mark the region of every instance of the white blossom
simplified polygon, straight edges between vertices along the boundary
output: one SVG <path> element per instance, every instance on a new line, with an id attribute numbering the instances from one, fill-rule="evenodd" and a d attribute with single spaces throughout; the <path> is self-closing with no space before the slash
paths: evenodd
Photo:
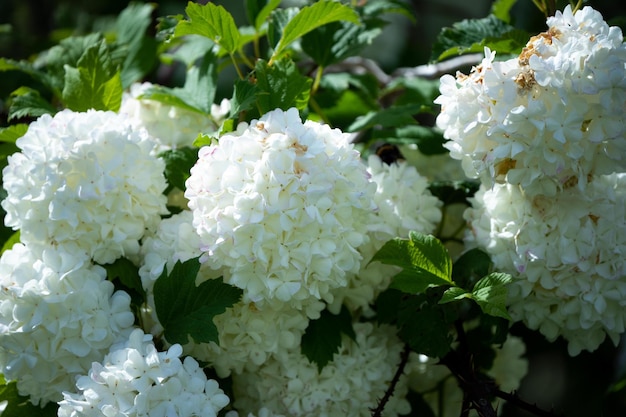
<path id="1" fill-rule="evenodd" d="M 450 141 L 445 144 L 453 158 L 460 159 L 467 176 L 480 179 L 485 185 L 504 181 L 522 186 L 526 193 L 551 195 L 573 183 L 584 190 L 588 177 L 625 171 L 626 125 L 622 113 L 623 104 L 626 99 L 626 49 L 620 28 L 608 26 L 597 11 L 587 7 L 573 14 L 569 5 L 565 10 L 548 19 L 548 31 L 532 37 L 518 58 L 496 62 L 494 53 L 486 49 L 484 61 L 469 74 L 446 75 L 441 78 L 441 96 L 435 101 L 443 106 L 436 122 Z"/>
<path id="2" fill-rule="evenodd" d="M 253 413 L 262 407 L 266 407 L 273 412 L 294 417 L 301 416 L 326 416 L 330 417 L 361 416 L 369 416 L 389 386 L 399 363 L 403 344 L 395 334 L 396 330 L 390 326 L 375 327 L 372 323 L 355 323 L 354 328 L 356 335 L 355 342 L 344 335 L 342 347 L 330 362 L 319 373 L 316 364 L 312 363 L 296 349 L 289 355 L 279 358 L 271 358 L 256 371 L 233 375 L 235 401 L 233 406 L 241 413 Z M 394 416 L 410 413 L 410 406 L 405 397 L 408 390 L 406 379 L 402 376 L 385 408 L 385 416 Z"/>
<path id="3" fill-rule="evenodd" d="M 137 254 L 139 242 L 146 230 L 157 226 L 161 214 L 166 213 L 165 198 L 162 193 L 166 187 L 163 162 L 150 155 L 153 145 L 144 131 L 132 129 L 125 118 L 112 112 L 92 111 L 81 113 L 64 110 L 54 116 L 44 115 L 30 125 L 26 134 L 16 141 L 21 152 L 9 156 L 8 165 L 3 171 L 3 185 L 8 195 L 1 203 L 7 214 L 4 220 L 7 226 L 20 230 L 22 243 L 61 246 L 68 252 L 81 253 L 99 263 L 109 263 L 121 256 L 131 257 Z"/>
<path id="4" fill-rule="evenodd" d="M 106 273 L 104 269 L 68 252 L 49 249 L 39 252 L 21 244 L 15 244 L 13 248 L 4 252 L 0 260 L 0 371 L 8 381 L 16 381 L 20 395 L 29 396 L 32 403 L 41 405 L 61 399 L 61 392 L 73 386 L 75 376 L 86 372 L 92 362 L 101 360 L 113 343 L 129 334 L 134 322 L 134 316 L 130 309 L 130 296 L 122 291 L 114 292 L 113 284 L 106 280 Z"/>
<path id="5" fill-rule="evenodd" d="M 241 125 L 235 133 L 221 136 L 219 144 L 200 148 L 199 159 L 186 183 L 186 196 L 194 216 L 194 225 L 202 240 L 203 260 L 217 269 L 222 267 L 225 281 L 244 290 L 243 301 L 261 304 L 270 300 L 272 304 L 283 303 L 299 309 L 322 300 L 331 301 L 331 289 L 347 285 L 347 274 L 358 272 L 362 260 L 357 248 L 368 240 L 362 225 L 374 208 L 373 199 L 375 188 L 358 153 L 339 130 L 311 121 L 302 122 L 295 108 L 286 111 L 274 110 L 248 125 Z"/>
<path id="6" fill-rule="evenodd" d="M 76 382 L 77 393 L 63 392 L 64 399 L 59 404 L 58 417 L 107 417 L 112 416 L 143 417 L 195 416 L 213 417 L 230 402 L 215 380 L 207 378 L 195 359 L 189 356 L 181 359 L 182 349 L 180 345 L 174 345 L 164 352 L 157 351 L 150 335 L 145 335 L 139 328 L 130 333 L 128 340 L 113 347 L 101 362 L 94 362 L 88 374 L 78 378 Z"/>
<path id="7" fill-rule="evenodd" d="M 468 244 L 479 246 L 489 253 L 496 269 L 512 274 L 515 279 L 509 288 L 509 311 L 514 320 L 522 320 L 532 329 L 537 329 L 551 341 L 562 335 L 569 343 L 568 350 L 574 356 L 582 350 L 595 351 L 607 334 L 615 344 L 625 329 L 626 308 L 626 173 L 593 178 L 584 192 L 575 187 L 569 188 L 550 198 L 541 195 L 530 199 L 518 186 L 502 184 L 487 189 L 483 186 L 475 196 L 472 208 L 466 212 L 471 231 L 468 235 Z"/>

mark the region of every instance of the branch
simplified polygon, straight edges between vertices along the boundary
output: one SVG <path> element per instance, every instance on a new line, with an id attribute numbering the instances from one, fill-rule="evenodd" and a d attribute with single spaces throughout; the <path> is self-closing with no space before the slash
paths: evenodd
<path id="1" fill-rule="evenodd" d="M 563 417 L 563 414 L 557 414 L 553 411 L 547 411 L 540 408 L 534 404 L 531 404 L 523 400 L 513 393 L 509 393 L 499 390 L 494 391 L 496 396 L 505 400 L 509 403 L 534 415 L 540 417 Z"/>
<path id="2" fill-rule="evenodd" d="M 400 378 L 403 373 L 405 368 L 408 361 L 411 350 L 408 344 L 405 344 L 404 349 L 401 355 L 401 360 L 396 371 L 392 380 L 390 383 L 389 387 L 380 401 L 376 409 L 372 410 L 372 417 L 381 417 L 385 406 L 391 397 Z"/>

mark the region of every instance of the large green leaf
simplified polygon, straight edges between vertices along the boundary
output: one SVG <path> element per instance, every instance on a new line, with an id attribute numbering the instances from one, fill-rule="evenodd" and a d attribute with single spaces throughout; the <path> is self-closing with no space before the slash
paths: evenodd
<path id="1" fill-rule="evenodd" d="M 315 29 L 326 24 L 337 21 L 347 21 L 356 24 L 360 24 L 358 14 L 350 7 L 335 1 L 329 0 L 321 0 L 309 6 L 302 8 L 286 25 L 271 57 L 270 62 L 274 61 L 280 57 L 291 43 Z"/>
<path id="2" fill-rule="evenodd" d="M 70 67 L 68 64 L 65 68 L 65 85 L 62 93 L 63 99 L 67 107 L 75 111 L 85 111 L 89 109 L 117 111 L 120 107 L 123 90 L 120 73 L 111 61 L 108 49 L 104 41 L 87 49 L 77 64 L 77 68 Z"/>
<path id="3" fill-rule="evenodd" d="M 198 149 L 189 147 L 180 147 L 180 148 L 168 150 L 163 152 L 159 155 L 164 161 L 166 165 L 165 174 L 167 180 L 170 186 L 175 187 L 181 190 L 185 190 L 185 183 L 190 175 L 190 170 L 196 162 L 198 158 Z"/>
<path id="4" fill-rule="evenodd" d="M 240 34 L 236 24 L 232 16 L 224 7 L 216 5 L 210 2 L 204 5 L 189 2 L 185 10 L 189 19 L 180 21 L 176 27 L 175 32 L 175 36 L 192 35 L 199 35 L 207 37 L 222 48 L 227 54 L 234 54 L 240 48 Z"/>
<path id="5" fill-rule="evenodd" d="M 309 99 L 312 79 L 301 74 L 293 61 L 286 59 L 281 59 L 270 66 L 265 60 L 258 60 L 255 69 L 255 73 L 257 80 L 257 102 L 259 109 L 262 114 L 277 108 L 285 110 L 295 107 L 301 110 L 306 107 Z"/>
<path id="6" fill-rule="evenodd" d="M 43 408 L 32 404 L 27 397 L 19 395 L 15 381 L 7 383 L 2 375 L 0 375 L 0 403 L 7 401 L 6 409 L 1 413 L 2 417 L 53 417 L 57 416 L 58 405 L 53 402 L 49 403 Z"/>
<path id="7" fill-rule="evenodd" d="M 509 320 L 511 319 L 506 309 L 506 304 L 507 290 L 506 285 L 512 281 L 512 277 L 508 274 L 495 272 L 486 276 L 477 282 L 472 292 L 472 297 L 485 313 L 492 316 L 501 317 Z"/>
<path id="8" fill-rule="evenodd" d="M 348 128 L 348 131 L 353 132 L 364 130 L 375 126 L 388 127 L 392 127 L 408 125 L 417 123 L 413 116 L 419 112 L 421 108 L 421 106 L 417 104 L 406 104 L 408 105 L 396 106 L 385 109 L 370 112 L 357 118 Z"/>
<path id="9" fill-rule="evenodd" d="M 183 263 L 177 262 L 169 275 L 165 269 L 154 285 L 154 297 L 157 316 L 164 329 L 165 337 L 169 343 L 187 344 L 190 336 L 196 343 L 205 343 L 214 342 L 219 345 L 218 330 L 212 319 L 234 305 L 241 298 L 242 290 L 224 283 L 221 278 L 208 280 L 196 287 L 195 282 L 200 266 L 197 258 L 193 258 Z"/>
<path id="10" fill-rule="evenodd" d="M 410 231 L 409 239 L 396 238 L 389 241 L 376 253 L 370 262 L 378 261 L 382 263 L 401 267 L 404 270 L 394 277 L 390 288 L 395 288 L 407 293 L 415 294 L 423 292 L 431 286 L 448 285 L 455 285 L 451 278 L 452 264 L 448 251 L 438 239 L 431 235 L 426 235 Z"/>
<path id="11" fill-rule="evenodd" d="M 334 315 L 327 310 L 323 311 L 318 319 L 310 321 L 301 341 L 301 352 L 313 363 L 317 365 L 319 372 L 329 362 L 333 360 L 334 354 L 338 352 L 342 344 L 342 334 L 346 335 L 354 340 L 356 336 L 352 326 L 352 318 L 350 313 L 344 305 L 338 315 Z"/>
<path id="12" fill-rule="evenodd" d="M 29 125 L 25 123 L 16 124 L 9 126 L 5 128 L 0 128 L 0 142 L 6 142 L 12 144 L 14 143 L 27 132 Z M 20 151 L 16 146 L 14 151 Z"/>
<path id="13" fill-rule="evenodd" d="M 11 104 L 10 104 L 8 120 L 25 117 L 29 117 L 36 118 L 44 114 L 54 114 L 57 110 L 53 105 L 43 98 L 37 90 L 25 86 L 17 89 L 11 95 Z"/>
<path id="14" fill-rule="evenodd" d="M 245 0 L 247 17 L 249 22 L 253 25 L 256 31 L 259 32 L 266 21 L 274 9 L 275 10 L 280 4 L 282 0 Z"/>

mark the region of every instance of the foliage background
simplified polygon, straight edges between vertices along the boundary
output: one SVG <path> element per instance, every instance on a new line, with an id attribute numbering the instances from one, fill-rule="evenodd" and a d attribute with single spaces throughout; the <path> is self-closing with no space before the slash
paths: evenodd
<path id="1" fill-rule="evenodd" d="M 568 357 L 565 343 L 560 340 L 550 344 L 541 336 L 518 324 L 513 326 L 512 333 L 523 338 L 526 343 L 529 362 L 529 373 L 523 381 L 518 393 L 523 398 L 545 409 L 553 409 L 557 415 L 563 414 L 570 417 L 607 416 L 626 416 L 626 337 L 616 349 L 608 340 L 594 353 L 584 352 L 574 358 Z M 106 26 L 129 2 L 120 0 L 0 0 L 0 56 L 23 60 L 53 45 L 66 36 L 87 33 Z M 409 0 L 417 16 L 414 23 L 399 15 L 375 43 L 363 55 L 376 60 L 387 73 L 398 67 L 409 67 L 428 63 L 430 48 L 441 28 L 463 19 L 484 17 L 490 12 L 491 0 Z M 529 0 L 519 0 L 513 11 L 515 25 L 532 33 L 545 29 L 545 19 Z M 613 0 L 598 0 L 586 2 L 602 13 L 610 24 L 626 28 L 626 3 Z M 7 109 L 2 99 L 23 83 L 20 73 L 4 72 L 0 84 L 0 126 L 6 126 Z M 155 66 L 149 80 L 166 85 L 175 85 L 177 81 L 177 69 Z M 183 1 L 168 0 L 153 2 L 158 4 L 154 17 L 182 13 L 187 3 Z M 243 0 L 222 0 L 215 2 L 227 8 L 239 23 L 244 20 Z M 230 97 L 232 85 L 228 79 L 221 78 L 220 96 Z M 503 416 L 524 417 L 532 414 L 504 406 Z M 0 236 L 4 240 L 12 232 L 0 229 Z"/>

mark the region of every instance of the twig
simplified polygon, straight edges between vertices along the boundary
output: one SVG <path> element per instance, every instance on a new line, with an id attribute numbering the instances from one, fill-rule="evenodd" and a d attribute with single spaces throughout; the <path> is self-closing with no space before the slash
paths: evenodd
<path id="1" fill-rule="evenodd" d="M 538 417 L 564 417 L 560 414 L 557 414 L 553 411 L 547 411 L 538 407 L 534 404 L 531 404 L 523 400 L 513 393 L 509 393 L 502 391 L 498 389 L 494 393 L 496 396 L 505 400 L 509 403 L 519 408 L 529 412 Z"/>
<path id="2" fill-rule="evenodd" d="M 404 349 L 401 355 L 401 360 L 396 371 L 392 380 L 390 383 L 389 387 L 380 401 L 376 409 L 372 410 L 372 417 L 381 417 L 385 406 L 391 397 L 400 378 L 403 373 L 405 368 L 408 361 L 411 350 L 408 344 L 405 344 Z"/>

